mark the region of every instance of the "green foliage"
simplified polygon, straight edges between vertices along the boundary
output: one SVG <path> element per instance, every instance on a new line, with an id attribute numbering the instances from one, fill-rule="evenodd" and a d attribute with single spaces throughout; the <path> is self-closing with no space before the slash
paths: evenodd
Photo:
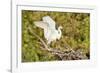
<path id="1" fill-rule="evenodd" d="M 35 33 L 45 41 L 47 40 L 44 38 L 43 29 L 39 28 L 34 25 L 34 21 L 41 21 L 43 16 L 47 16 L 47 15 L 51 17 L 52 18 L 54 19 L 57 24 L 56 23 L 57 28 L 58 26 L 62 26 L 63 27 L 62 31 L 62 35 L 61 39 L 55 42 L 52 42 L 50 46 L 54 48 L 56 48 L 61 50 L 65 50 L 67 49 L 63 47 L 65 46 L 69 46 L 73 48 L 74 50 L 77 49 L 82 49 L 84 50 L 84 54 L 89 54 L 90 48 L 90 14 L 88 13 L 79 13 L 63 12 L 54 12 L 38 11 L 34 11 L 22 10 L 22 62 L 29 62 L 44 61 L 48 61 L 59 60 L 58 58 L 46 51 L 40 49 L 41 47 L 41 43 L 38 38 L 37 38 L 31 34 L 29 32 L 27 28 L 30 26 L 32 27 L 34 33 Z"/>

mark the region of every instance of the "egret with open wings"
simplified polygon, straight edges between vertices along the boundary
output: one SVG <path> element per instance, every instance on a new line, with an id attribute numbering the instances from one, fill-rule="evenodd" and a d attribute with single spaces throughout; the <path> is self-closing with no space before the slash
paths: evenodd
<path id="1" fill-rule="evenodd" d="M 46 38 L 47 42 L 47 44 L 49 44 L 53 41 L 56 41 L 58 38 L 58 41 L 61 37 L 62 33 L 61 31 L 62 27 L 60 25 L 57 30 L 55 26 L 56 26 L 56 25 L 55 21 L 49 16 L 44 16 L 43 19 L 43 21 L 35 21 L 34 23 L 36 26 L 41 28 L 44 29 L 44 37 Z"/>

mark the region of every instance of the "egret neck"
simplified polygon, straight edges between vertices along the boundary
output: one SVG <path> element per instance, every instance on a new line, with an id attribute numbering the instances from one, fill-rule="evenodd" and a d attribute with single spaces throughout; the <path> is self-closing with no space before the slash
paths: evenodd
<path id="1" fill-rule="evenodd" d="M 61 37 L 62 33 L 61 31 L 62 27 L 60 27 L 62 26 L 58 27 L 58 41 Z"/>

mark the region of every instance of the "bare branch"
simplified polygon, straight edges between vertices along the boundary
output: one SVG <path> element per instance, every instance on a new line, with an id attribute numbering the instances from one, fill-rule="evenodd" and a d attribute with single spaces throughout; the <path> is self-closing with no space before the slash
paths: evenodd
<path id="1" fill-rule="evenodd" d="M 66 49 L 67 47 L 67 50 L 65 51 L 63 51 L 55 49 L 48 47 L 48 45 L 44 42 L 42 38 L 41 38 L 36 34 L 32 31 L 31 27 L 28 27 L 29 32 L 40 40 L 41 43 L 43 44 L 44 48 L 42 47 L 40 47 L 41 49 L 47 51 L 52 53 L 50 54 L 53 54 L 59 56 L 60 59 L 63 60 L 74 60 L 83 59 L 87 59 L 87 57 L 81 53 L 79 52 L 81 51 L 75 51 L 70 47 L 66 46 L 68 47 L 65 46 Z"/>
<path id="2" fill-rule="evenodd" d="M 49 50 L 48 46 L 47 45 L 38 35 L 34 33 L 30 27 L 28 27 L 29 32 L 31 33 L 41 41 L 45 48 Z"/>

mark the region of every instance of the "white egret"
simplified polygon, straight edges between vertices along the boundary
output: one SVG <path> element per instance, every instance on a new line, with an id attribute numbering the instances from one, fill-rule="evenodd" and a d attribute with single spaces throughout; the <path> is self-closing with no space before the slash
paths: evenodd
<path id="1" fill-rule="evenodd" d="M 58 41 L 61 37 L 62 33 L 61 31 L 62 27 L 60 25 L 57 30 L 55 27 L 55 23 L 56 24 L 54 20 L 49 16 L 44 16 L 43 19 L 43 21 L 35 21 L 34 23 L 36 26 L 41 28 L 44 29 L 44 37 L 46 38 L 47 42 L 47 44 L 49 44 L 53 41 L 56 41 L 58 38 Z"/>

